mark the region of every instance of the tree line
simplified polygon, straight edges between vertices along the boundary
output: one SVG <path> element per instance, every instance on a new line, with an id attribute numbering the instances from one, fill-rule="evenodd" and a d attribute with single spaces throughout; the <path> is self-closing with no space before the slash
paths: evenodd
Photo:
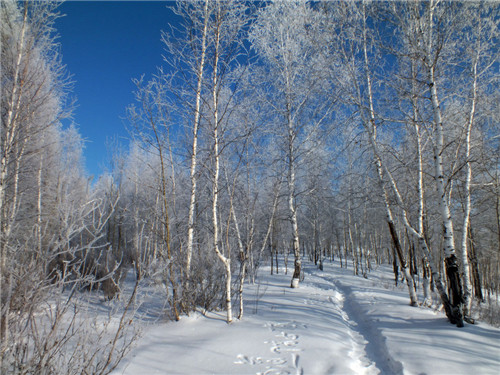
<path id="1" fill-rule="evenodd" d="M 135 101 L 126 109 L 131 138 L 129 149 L 115 149 L 111 169 L 92 184 L 83 170 L 82 141 L 75 127 L 63 128 L 60 121 L 71 112 L 70 83 L 54 38 L 53 22 L 57 15 L 56 4 L 2 1 L 2 115 L 0 189 L 1 310 L 2 366 L 22 372 L 45 371 L 70 354 L 75 366 L 95 366 L 89 372 L 109 373 L 128 349 L 124 324 L 114 331 L 115 343 L 104 356 L 92 356 L 90 350 L 61 355 L 60 323 L 86 295 L 81 289 L 101 288 L 109 300 L 120 296 L 128 269 L 134 271 L 136 286 L 130 298 L 134 298 L 140 280 L 151 280 L 165 289 L 166 313 L 175 320 L 194 311 L 225 310 L 227 322 L 243 317 L 243 291 L 246 280 L 254 281 L 259 265 L 270 260 L 278 273 L 278 258 L 290 259 L 291 287 L 297 287 L 303 278 L 302 261 L 307 258 L 322 267 L 323 262 L 335 259 L 365 278 L 375 265 L 393 263 L 396 284 L 400 278 L 407 285 L 410 305 L 431 305 L 434 289 L 451 323 L 473 322 L 472 311 L 499 291 L 500 251 L 500 147 L 498 109 L 498 8 L 494 3 L 439 1 L 385 2 L 363 1 L 325 2 L 296 1 L 255 3 L 232 1 L 201 0 L 177 3 L 172 9 L 181 21 L 160 33 L 165 48 L 164 63 L 152 77 L 135 78 Z M 47 313 L 53 335 L 40 334 L 40 311 L 61 311 L 60 315 Z M 85 342 L 87 331 L 72 335 L 72 342 Z M 122 318 L 128 314 L 132 299 L 123 300 Z M 419 288 L 425 300 L 418 301 Z"/>

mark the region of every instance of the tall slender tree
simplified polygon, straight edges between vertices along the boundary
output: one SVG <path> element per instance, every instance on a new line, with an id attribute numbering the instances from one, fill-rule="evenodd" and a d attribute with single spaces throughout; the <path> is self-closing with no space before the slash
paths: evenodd
<path id="1" fill-rule="evenodd" d="M 312 144 L 310 140 L 318 135 L 318 130 L 329 117 L 332 112 L 332 96 L 323 96 L 320 101 L 321 94 L 326 94 L 328 83 L 320 73 L 322 65 L 317 61 L 311 36 L 315 23 L 315 13 L 308 3 L 299 0 L 287 2 L 274 1 L 260 10 L 256 21 L 252 27 L 251 38 L 254 48 L 262 59 L 272 81 L 266 83 L 267 101 L 273 113 L 273 121 L 277 122 L 275 129 L 278 138 L 277 143 L 282 148 L 283 156 L 286 161 L 288 194 L 287 201 L 292 237 L 291 243 L 294 256 L 294 270 L 291 286 L 297 288 L 301 275 L 301 262 L 299 219 L 297 198 L 299 193 L 297 189 L 298 167 L 301 162 L 301 158 Z"/>

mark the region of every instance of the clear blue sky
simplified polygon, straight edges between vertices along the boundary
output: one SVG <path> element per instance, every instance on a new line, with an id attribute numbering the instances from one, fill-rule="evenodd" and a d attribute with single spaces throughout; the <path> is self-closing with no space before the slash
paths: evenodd
<path id="1" fill-rule="evenodd" d="M 96 178 L 106 169 L 109 158 L 107 144 L 114 138 L 127 147 L 129 135 L 126 129 L 124 120 L 126 107 L 133 102 L 134 87 L 131 80 L 145 74 L 148 78 L 162 63 L 163 46 L 160 40 L 162 29 L 167 30 L 169 24 L 176 21 L 176 17 L 167 7 L 175 4 L 169 1 L 68 1 L 59 6 L 59 11 L 65 15 L 56 22 L 56 27 L 63 54 L 63 62 L 75 80 L 73 94 L 77 100 L 77 107 L 73 119 L 86 142 L 85 155 L 87 172 Z"/>

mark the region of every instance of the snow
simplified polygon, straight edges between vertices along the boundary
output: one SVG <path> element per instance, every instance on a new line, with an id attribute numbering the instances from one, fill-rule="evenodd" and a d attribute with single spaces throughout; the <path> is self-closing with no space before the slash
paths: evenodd
<path id="1" fill-rule="evenodd" d="M 291 274 L 270 275 L 270 267 L 261 267 L 256 285 L 246 285 L 245 318 L 230 325 L 225 323 L 225 311 L 184 317 L 180 322 L 149 322 L 135 348 L 113 374 L 354 374 L 358 375 L 387 374 L 500 374 L 500 330 L 482 323 L 458 328 L 447 321 L 445 315 L 436 309 L 409 306 L 409 298 L 404 286 L 394 287 L 390 268 L 383 266 L 368 274 L 368 279 L 352 275 L 352 269 L 340 268 L 338 262 L 324 263 L 324 271 L 320 271 L 312 264 L 305 264 L 305 280 L 295 289 L 290 288 Z"/>

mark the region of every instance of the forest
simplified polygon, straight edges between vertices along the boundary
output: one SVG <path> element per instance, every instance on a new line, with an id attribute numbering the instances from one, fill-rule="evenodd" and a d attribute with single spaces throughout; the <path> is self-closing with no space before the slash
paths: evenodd
<path id="1" fill-rule="evenodd" d="M 290 273 L 289 288 L 299 288 L 305 279 L 304 262 L 314 263 L 319 270 L 332 260 L 362 279 L 379 265 L 390 264 L 395 284 L 404 283 L 410 306 L 429 307 L 440 303 L 449 322 L 459 327 L 479 321 L 500 325 L 500 174 L 499 7 L 496 1 L 309 1 L 301 0 L 258 2 L 205 0 L 170 3 L 181 24 L 161 30 L 165 61 L 152 77 L 134 77 L 135 100 L 126 110 L 131 146 L 113 149 L 112 169 L 92 181 L 84 170 L 84 142 L 76 126 L 62 126 L 62 120 L 72 116 L 71 79 L 59 50 L 54 23 L 59 16 L 57 1 L 1 1 L 0 264 L 0 371 L 7 374 L 106 374 L 116 369 L 138 335 L 133 323 L 134 307 L 143 282 L 163 291 L 163 317 L 175 322 L 195 312 L 224 311 L 226 323 L 244 319 L 244 288 L 255 281 L 260 266 L 270 264 L 271 272 L 284 262 Z M 101 302 L 118 318 L 101 320 L 91 310 Z M 123 292 L 128 274 L 134 280 L 128 293 Z"/>

